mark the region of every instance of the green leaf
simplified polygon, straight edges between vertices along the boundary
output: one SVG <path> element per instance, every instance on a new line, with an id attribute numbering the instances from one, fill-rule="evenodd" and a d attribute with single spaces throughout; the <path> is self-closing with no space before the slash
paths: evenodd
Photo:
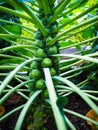
<path id="1" fill-rule="evenodd" d="M 61 107 L 62 105 L 62 107 L 66 105 L 68 102 L 68 98 L 66 97 L 60 97 L 62 96 L 58 97 L 57 102 L 56 100 L 57 105 Z"/>

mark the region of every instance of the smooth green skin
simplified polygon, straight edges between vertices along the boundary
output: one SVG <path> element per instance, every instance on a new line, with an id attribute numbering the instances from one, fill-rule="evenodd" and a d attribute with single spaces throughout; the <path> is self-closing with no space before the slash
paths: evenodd
<path id="1" fill-rule="evenodd" d="M 35 85 L 36 89 L 41 89 L 41 90 L 45 88 L 45 83 L 44 79 L 40 79 L 36 81 Z"/>
<path id="2" fill-rule="evenodd" d="M 53 66 L 52 65 L 52 60 L 48 58 L 44 58 L 42 62 L 41 61 L 41 66 L 44 68 Z"/>
<path id="3" fill-rule="evenodd" d="M 52 76 L 55 76 L 56 74 L 56 70 L 54 68 L 50 68 L 50 72 Z"/>
<path id="4" fill-rule="evenodd" d="M 31 69 L 37 69 L 38 67 L 38 62 L 37 61 L 33 61 L 30 66 Z"/>
<path id="5" fill-rule="evenodd" d="M 43 92 L 43 96 L 45 99 L 49 98 L 48 90 L 46 88 Z"/>
<path id="6" fill-rule="evenodd" d="M 57 47 L 56 46 L 53 46 L 49 47 L 48 53 L 51 55 L 53 54 L 57 54 Z"/>
<path id="7" fill-rule="evenodd" d="M 29 74 L 30 79 L 39 79 L 41 77 L 41 73 L 40 70 L 37 69 L 33 69 Z"/>
<path id="8" fill-rule="evenodd" d="M 36 46 L 42 48 L 43 46 L 43 44 L 41 40 L 35 40 L 37 41 L 33 44 Z"/>
<path id="9" fill-rule="evenodd" d="M 41 57 L 42 58 L 46 57 L 46 55 L 43 49 L 40 48 L 36 50 L 35 55 L 37 57 Z"/>

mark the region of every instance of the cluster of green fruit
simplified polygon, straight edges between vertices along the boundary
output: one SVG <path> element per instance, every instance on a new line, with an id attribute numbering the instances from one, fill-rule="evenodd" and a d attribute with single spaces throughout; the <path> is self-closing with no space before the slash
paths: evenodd
<path id="1" fill-rule="evenodd" d="M 41 9 L 39 10 L 40 14 L 39 12 L 39 18 L 45 27 L 47 31 L 48 36 L 43 36 L 43 35 L 39 29 L 37 31 L 35 34 L 35 38 L 36 40 L 34 44 L 34 47 L 35 45 L 37 49 L 35 49 L 35 56 L 36 58 L 40 58 L 40 61 L 33 61 L 30 66 L 31 70 L 29 74 L 29 78 L 32 79 L 34 79 L 34 82 L 30 83 L 29 88 L 32 90 L 36 89 L 40 89 L 44 91 L 43 92 L 44 98 L 47 97 L 48 93 L 46 89 L 44 76 L 43 69 L 44 68 L 50 68 L 50 72 L 52 76 L 54 76 L 58 74 L 59 74 L 59 68 L 58 61 L 59 63 L 59 58 L 51 56 L 58 53 L 59 53 L 59 43 L 57 42 L 53 45 L 49 44 L 49 42 L 57 35 L 57 31 L 55 34 L 53 31 L 56 27 L 57 29 L 58 23 L 56 22 L 51 24 L 50 25 L 49 20 L 51 16 L 52 14 L 53 16 L 53 12 L 52 11 L 50 16 L 50 14 L 46 15 L 45 16 L 44 11 L 45 10 Z"/>

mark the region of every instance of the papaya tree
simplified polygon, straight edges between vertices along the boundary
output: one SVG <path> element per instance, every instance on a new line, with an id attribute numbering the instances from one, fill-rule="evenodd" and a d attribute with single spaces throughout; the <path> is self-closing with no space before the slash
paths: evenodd
<path id="1" fill-rule="evenodd" d="M 6 57 L 6 66 L 3 61 L 0 67 L 1 70 L 5 70 L 4 73 L 0 73 L 0 76 L 4 78 L 0 82 L 0 94 L 1 98 L 0 100 L 0 104 L 2 107 L 4 103 L 12 94 L 16 93 L 20 95 L 24 100 L 24 102 L 13 110 L 7 113 L 1 115 L 0 122 L 6 120 L 9 116 L 18 111 L 21 110 L 20 114 L 14 128 L 16 130 L 22 130 L 23 122 L 27 114 L 29 112 L 32 118 L 28 119 L 30 122 L 28 125 L 32 124 L 31 129 L 34 130 L 47 130 L 44 124 L 47 119 L 49 114 L 52 114 L 55 120 L 56 126 L 58 130 L 68 130 L 69 128 L 72 130 L 76 130 L 75 126 L 71 122 L 65 113 L 69 113 L 92 123 L 98 126 L 98 122 L 76 112 L 66 109 L 66 105 L 68 102 L 67 96 L 75 93 L 78 95 L 98 114 L 98 107 L 94 101 L 98 101 L 96 97 L 95 92 L 97 94 L 98 87 L 90 89 L 86 88 L 86 90 L 83 89 L 90 81 L 95 83 L 95 87 L 97 84 L 98 71 L 97 73 L 98 65 L 98 58 L 97 60 L 98 52 L 92 50 L 95 40 L 97 42 L 98 36 L 93 34 L 98 23 L 98 17 L 96 13 L 98 5 L 98 1 L 96 0 L 91 5 L 90 0 L 85 1 L 85 0 L 35 0 L 2 0 L 15 8 L 15 10 L 8 7 L 0 6 L 0 11 L 19 17 L 21 21 L 28 22 L 28 27 L 23 22 L 19 23 L 15 23 L 14 21 L 10 21 L 2 19 L 0 19 L 0 23 L 6 23 L 12 26 L 16 25 L 26 32 L 26 33 L 31 35 L 15 34 L 8 28 L 2 27 L 6 31 L 0 33 L 0 38 L 8 41 L 14 45 L 0 49 L 0 57 Z M 64 54 L 63 55 L 61 51 L 75 47 L 78 51 L 73 54 Z M 4 54 L 11 50 L 17 50 L 17 56 L 9 55 Z M 10 83 L 13 79 L 17 79 L 17 83 L 14 87 Z M 91 48 L 83 50 L 83 46 L 89 46 Z M 80 76 L 84 77 L 81 81 L 81 77 L 77 82 L 77 80 Z M 89 32 L 88 36 L 85 34 Z M 81 12 L 75 13 L 80 10 Z M 13 39 L 19 39 L 15 41 Z M 94 70 L 92 71 L 88 70 Z"/>

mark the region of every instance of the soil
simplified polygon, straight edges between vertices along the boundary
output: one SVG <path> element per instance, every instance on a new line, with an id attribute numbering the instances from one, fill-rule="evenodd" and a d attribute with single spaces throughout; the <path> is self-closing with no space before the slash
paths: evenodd
<path id="1" fill-rule="evenodd" d="M 86 115 L 86 114 L 90 109 L 88 105 L 77 95 L 75 94 L 73 94 L 69 96 L 68 99 L 68 104 L 64 107 L 71 110 L 72 110 L 81 114 Z M 5 120 L 1 123 L 0 124 L 0 130 L 14 130 L 14 127 L 17 120 L 17 118 L 20 112 L 17 112 L 11 116 L 7 119 Z M 91 130 L 89 126 L 87 125 L 86 121 L 83 120 L 77 117 L 73 116 L 70 114 L 65 113 L 70 120 L 73 124 L 75 126 L 76 130 Z M 48 127 L 46 128 L 49 130 L 57 130 L 56 127 L 55 122 L 53 118 L 54 117 L 49 117 L 47 123 L 44 125 Z M 5 106 L 6 112 L 10 111 L 10 110 L 15 108 L 17 105 L 18 104 L 19 106 L 19 103 L 21 104 L 22 103 L 20 100 L 20 102 L 16 103 L 15 105 L 15 103 L 11 103 L 11 104 L 7 102 L 6 104 L 5 102 Z M 22 130 L 27 130 L 25 125 L 26 123 L 24 120 L 24 126 L 23 124 Z M 69 127 L 68 130 L 70 130 Z"/>

